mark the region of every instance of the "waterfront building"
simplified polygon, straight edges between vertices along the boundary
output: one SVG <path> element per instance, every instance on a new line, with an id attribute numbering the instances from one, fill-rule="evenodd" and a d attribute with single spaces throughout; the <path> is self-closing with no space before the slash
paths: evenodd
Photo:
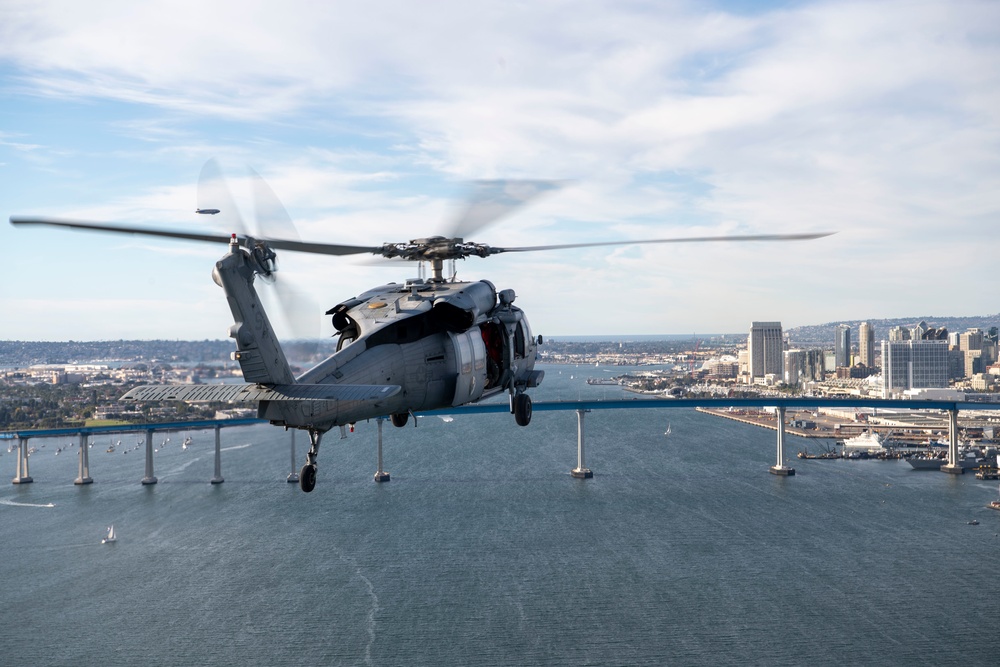
<path id="1" fill-rule="evenodd" d="M 776 375 L 780 378 L 784 376 L 784 357 L 783 352 L 784 344 L 781 322 L 752 322 L 748 342 L 748 369 L 751 380 L 771 374 Z"/>
<path id="2" fill-rule="evenodd" d="M 900 396 L 905 392 L 912 389 L 935 388 L 948 388 L 948 345 L 946 340 L 910 340 L 906 341 L 882 341 L 882 358 L 883 398 L 891 398 Z"/>
<path id="3" fill-rule="evenodd" d="M 835 358 L 835 367 L 847 367 L 851 365 L 851 338 L 850 333 L 851 329 L 849 325 L 841 324 L 836 327 L 835 334 L 835 344 L 834 348 Z"/>
<path id="4" fill-rule="evenodd" d="M 715 379 L 730 379 L 738 377 L 739 371 L 739 362 L 735 358 L 727 356 L 723 358 L 713 358 L 704 363 L 702 368 L 706 373 L 708 378 Z"/>
<path id="5" fill-rule="evenodd" d="M 874 367 L 875 352 L 874 347 L 874 328 L 867 322 L 862 322 L 859 327 L 859 362 L 870 368 Z"/>

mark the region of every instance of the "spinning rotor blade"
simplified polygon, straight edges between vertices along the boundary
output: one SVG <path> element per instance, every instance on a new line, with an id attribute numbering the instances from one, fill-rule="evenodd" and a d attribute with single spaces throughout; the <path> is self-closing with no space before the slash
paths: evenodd
<path id="1" fill-rule="evenodd" d="M 193 232 L 179 232 L 158 229 L 117 226 L 100 223 L 31 216 L 10 216 L 10 222 L 14 225 L 36 225 L 60 227 L 96 231 L 104 231 L 118 233 L 142 234 L 189 240 L 218 243 L 228 243 L 232 235 L 214 234 L 205 234 Z"/>
<path id="2" fill-rule="evenodd" d="M 242 219 L 227 183 L 216 160 L 212 158 L 205 163 L 200 173 L 197 188 L 197 212 L 214 211 L 210 220 L 213 228 L 237 233 L 240 237 L 248 235 L 248 230 Z"/>
<path id="3" fill-rule="evenodd" d="M 484 180 L 473 182 L 473 191 L 467 202 L 466 207 L 452 223 L 448 234 L 448 238 L 464 238 L 487 225 L 513 212 L 530 201 L 565 186 L 566 181 L 541 180 Z"/>
<path id="4" fill-rule="evenodd" d="M 254 198 L 255 212 L 259 233 L 266 237 L 279 237 L 290 240 L 299 241 L 300 237 L 290 216 L 271 187 L 266 182 L 252 167 L 248 167 L 251 178 L 251 184 Z"/>
<path id="5" fill-rule="evenodd" d="M 699 243 L 704 242 L 768 241 L 787 241 L 810 240 L 821 238 L 832 235 L 833 231 L 823 233 L 781 234 L 747 235 L 708 237 L 687 237 L 625 241 L 580 243 L 508 248 L 489 247 L 489 254 L 496 254 L 510 252 L 523 252 L 577 248 L 647 244 Z"/>
<path id="6" fill-rule="evenodd" d="M 222 234 L 209 234 L 142 227 L 120 226 L 91 222 L 67 220 L 54 218 L 27 216 L 10 216 L 10 222 L 14 225 L 38 225 L 71 228 L 75 229 L 154 236 L 214 243 L 229 243 L 232 235 Z M 381 254 L 381 246 L 372 247 L 303 242 L 294 240 L 274 239 L 259 239 L 266 241 L 267 245 L 274 249 L 330 255 L 371 254 Z"/>

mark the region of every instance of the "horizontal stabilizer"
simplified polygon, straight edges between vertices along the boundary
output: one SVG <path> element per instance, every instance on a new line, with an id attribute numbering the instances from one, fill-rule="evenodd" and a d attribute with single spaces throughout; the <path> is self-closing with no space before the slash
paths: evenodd
<path id="1" fill-rule="evenodd" d="M 396 385 L 291 384 L 266 386 L 258 384 L 243 383 L 239 384 L 177 385 L 144 385 L 135 387 L 118 400 L 132 402 L 178 401 L 197 402 L 246 402 L 269 401 L 369 401 L 386 399 L 398 393 L 402 388 Z"/>

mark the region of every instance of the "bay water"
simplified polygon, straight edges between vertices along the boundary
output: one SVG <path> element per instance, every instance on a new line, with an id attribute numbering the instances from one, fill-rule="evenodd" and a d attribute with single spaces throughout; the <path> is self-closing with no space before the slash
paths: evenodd
<path id="1" fill-rule="evenodd" d="M 376 424 L 362 422 L 346 440 L 329 432 L 320 449 L 318 487 L 308 495 L 290 483 L 289 433 L 267 425 L 222 429 L 222 484 L 212 485 L 215 443 L 211 431 L 155 435 L 157 485 L 143 486 L 144 454 L 135 434 L 98 438 L 90 450 L 92 485 L 76 487 L 77 451 L 69 439 L 32 439 L 31 484 L 12 486 L 17 453 L 0 454 L 0 652 L 6 664 L 49 665 L 997 665 L 1000 658 L 995 638 L 1000 599 L 994 586 L 1000 552 L 1000 513 L 985 507 L 998 496 L 997 482 L 913 470 L 903 461 L 798 460 L 793 453 L 817 443 L 789 436 L 785 444 L 795 477 L 769 475 L 775 456 L 775 432 L 688 410 L 612 410 L 586 415 L 586 462 L 595 478 L 576 480 L 576 413 L 536 412 L 528 428 L 517 427 L 511 415 L 426 416 L 400 430 L 384 425 L 384 460 L 392 481 L 376 484 Z M 586 379 L 630 370 L 551 365 L 534 400 L 622 398 L 619 387 L 587 385 Z M 111 523 L 119 534 L 116 544 L 100 544 Z M 306 437 L 297 436 L 298 466 L 304 460 Z"/>

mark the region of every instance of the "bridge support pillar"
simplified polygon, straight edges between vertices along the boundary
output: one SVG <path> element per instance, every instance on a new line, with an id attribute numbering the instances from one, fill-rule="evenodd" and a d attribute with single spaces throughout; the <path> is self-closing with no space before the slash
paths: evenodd
<path id="1" fill-rule="evenodd" d="M 588 479 L 593 477 L 593 472 L 589 469 L 585 467 L 584 460 L 584 414 L 591 410 L 577 409 L 576 411 L 578 419 L 578 465 L 571 472 L 572 477 L 582 479 Z"/>
<path id="2" fill-rule="evenodd" d="M 210 481 L 211 485 L 224 483 L 224 479 L 221 472 L 221 426 L 217 425 L 214 428 L 214 476 Z"/>
<path id="3" fill-rule="evenodd" d="M 80 433 L 79 437 L 78 472 L 78 477 L 74 480 L 74 484 L 79 485 L 85 485 L 93 483 L 93 481 L 89 474 L 89 455 L 88 438 L 85 433 Z"/>
<path id="4" fill-rule="evenodd" d="M 290 445 L 291 465 L 290 472 L 286 479 L 287 483 L 298 483 L 299 481 L 298 468 L 296 467 L 295 438 L 296 429 L 292 428 L 290 431 Z"/>
<path id="5" fill-rule="evenodd" d="M 795 469 L 785 465 L 784 460 L 784 437 L 785 433 L 784 428 L 786 410 L 784 406 L 778 406 L 776 409 L 777 451 L 777 458 L 776 465 L 770 468 L 770 473 L 781 476 L 790 476 L 795 474 Z"/>
<path id="6" fill-rule="evenodd" d="M 961 465 L 959 460 L 958 441 L 958 426 L 957 417 L 958 413 L 957 409 L 952 409 L 948 411 L 949 421 L 949 437 L 948 462 L 940 467 L 940 471 L 952 474 L 963 474 L 964 470 Z"/>
<path id="7" fill-rule="evenodd" d="M 17 469 L 16 475 L 12 481 L 13 484 L 23 484 L 32 483 L 33 480 L 29 473 L 28 456 L 28 438 L 22 438 L 18 437 Z"/>
<path id="8" fill-rule="evenodd" d="M 146 430 L 145 457 L 145 475 L 140 482 L 144 485 L 151 485 L 156 484 L 158 480 L 154 475 L 153 460 L 153 430 Z"/>
<path id="9" fill-rule="evenodd" d="M 386 482 L 390 481 L 390 474 L 383 470 L 383 427 L 384 417 L 379 417 L 376 419 L 377 425 L 377 470 L 374 476 L 375 482 Z"/>

